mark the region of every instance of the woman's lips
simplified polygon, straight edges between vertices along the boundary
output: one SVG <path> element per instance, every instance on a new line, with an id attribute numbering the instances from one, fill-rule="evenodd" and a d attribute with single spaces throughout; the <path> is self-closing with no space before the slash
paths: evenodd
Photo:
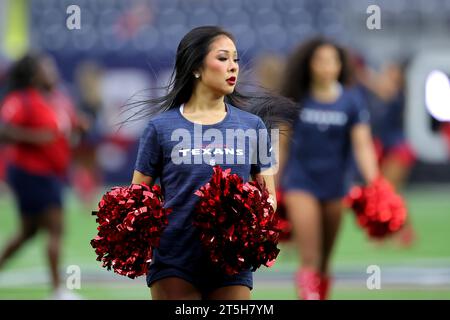
<path id="1" fill-rule="evenodd" d="M 228 84 L 233 85 L 236 83 L 236 77 L 231 77 L 226 80 Z"/>

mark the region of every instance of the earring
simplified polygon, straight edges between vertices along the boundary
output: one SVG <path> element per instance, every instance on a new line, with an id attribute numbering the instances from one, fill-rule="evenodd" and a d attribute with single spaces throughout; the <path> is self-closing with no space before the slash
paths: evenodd
<path id="1" fill-rule="evenodd" d="M 193 75 L 196 76 L 194 77 L 198 79 L 200 76 L 201 75 L 197 73 Z"/>

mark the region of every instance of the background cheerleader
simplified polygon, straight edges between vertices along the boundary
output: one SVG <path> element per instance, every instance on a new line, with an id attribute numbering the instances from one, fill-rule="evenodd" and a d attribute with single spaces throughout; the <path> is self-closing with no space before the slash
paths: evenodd
<path id="1" fill-rule="evenodd" d="M 301 266 L 296 275 L 299 297 L 306 299 L 327 299 L 330 281 L 330 259 L 340 225 L 342 214 L 342 197 L 347 193 L 346 170 L 352 147 L 359 168 L 366 183 L 373 181 L 379 175 L 370 130 L 368 112 L 355 91 L 346 87 L 349 79 L 348 63 L 343 49 L 331 42 L 323 39 L 314 39 L 304 44 L 295 51 L 288 62 L 287 72 L 281 93 L 300 104 L 301 110 L 293 130 L 293 140 L 291 144 L 288 159 L 283 174 L 281 185 L 284 191 L 284 198 L 290 220 L 292 224 L 301 259 Z"/>
<path id="2" fill-rule="evenodd" d="M 0 255 L 0 267 L 41 229 L 48 232 L 47 253 L 54 299 L 75 299 L 75 295 L 63 289 L 60 285 L 59 269 L 63 231 L 63 186 L 67 168 L 70 161 L 70 136 L 74 129 L 80 128 L 70 101 L 64 94 L 57 89 L 57 72 L 52 60 L 47 55 L 29 54 L 19 60 L 12 66 L 9 77 L 9 91 L 2 104 L 0 122 L 0 141 L 9 145 L 6 155 L 7 167 L 7 181 L 15 197 L 20 215 L 20 227 L 15 236 L 7 242 Z"/>

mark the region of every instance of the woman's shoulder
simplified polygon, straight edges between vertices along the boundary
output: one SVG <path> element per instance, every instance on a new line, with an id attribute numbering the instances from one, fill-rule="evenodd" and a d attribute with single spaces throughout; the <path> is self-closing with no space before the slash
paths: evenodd
<path id="1" fill-rule="evenodd" d="M 345 94 L 345 96 L 344 97 L 347 103 L 346 104 L 350 106 L 350 110 L 353 110 L 366 109 L 367 105 L 367 102 L 360 88 L 359 88 L 355 86 L 351 86 L 344 89 L 343 94 Z"/>
<path id="2" fill-rule="evenodd" d="M 261 118 L 259 116 L 245 110 L 243 110 L 234 106 L 230 104 L 227 104 L 228 106 L 231 110 L 234 117 L 238 119 L 241 123 L 243 121 L 253 125 L 258 125 L 263 122 Z"/>
<path id="3" fill-rule="evenodd" d="M 174 113 L 172 108 L 168 110 L 152 116 L 147 119 L 144 125 L 143 136 L 154 135 L 160 136 L 166 130 L 175 124 L 174 120 L 175 118 Z"/>
<path id="4" fill-rule="evenodd" d="M 178 108 L 171 108 L 170 110 L 164 111 L 153 116 L 148 119 L 148 125 L 152 125 L 158 127 L 162 126 L 166 126 L 169 124 L 173 124 L 175 120 L 178 120 L 179 118 L 178 112 Z"/>

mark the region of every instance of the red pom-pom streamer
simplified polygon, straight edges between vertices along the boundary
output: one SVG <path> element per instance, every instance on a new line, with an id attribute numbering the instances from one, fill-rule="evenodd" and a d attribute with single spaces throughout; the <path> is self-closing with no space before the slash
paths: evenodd
<path id="1" fill-rule="evenodd" d="M 102 266 L 119 274 L 134 278 L 146 274 L 148 270 L 148 266 L 152 256 L 152 247 L 159 246 L 160 235 L 168 223 L 167 216 L 171 210 L 163 208 L 163 199 L 160 187 L 156 185 L 150 187 L 144 184 L 133 184 L 126 187 L 115 187 L 104 195 L 99 203 L 98 212 L 93 212 L 96 217 L 98 235 L 90 242 L 97 255 L 97 261 L 103 261 Z"/>
<path id="2" fill-rule="evenodd" d="M 212 263 L 220 268 L 227 274 L 231 275 L 250 268 L 254 271 L 262 265 L 269 267 L 273 265 L 279 252 L 277 247 L 280 231 L 277 218 L 269 201 L 269 193 L 265 186 L 261 186 L 255 181 L 244 183 L 238 175 L 230 173 L 231 169 L 224 170 L 219 166 L 215 166 L 213 175 L 210 181 L 194 193 L 201 198 L 196 205 L 194 220 L 194 225 L 199 228 L 204 249 L 209 253 Z"/>
<path id="3" fill-rule="evenodd" d="M 377 238 L 383 238 L 401 229 L 405 222 L 407 217 L 407 211 L 403 200 L 399 195 L 395 193 L 394 189 L 388 181 L 380 177 L 366 187 L 357 186 L 353 187 L 345 199 L 345 204 L 354 210 L 356 217 L 357 223 L 363 228 L 370 237 Z"/>

